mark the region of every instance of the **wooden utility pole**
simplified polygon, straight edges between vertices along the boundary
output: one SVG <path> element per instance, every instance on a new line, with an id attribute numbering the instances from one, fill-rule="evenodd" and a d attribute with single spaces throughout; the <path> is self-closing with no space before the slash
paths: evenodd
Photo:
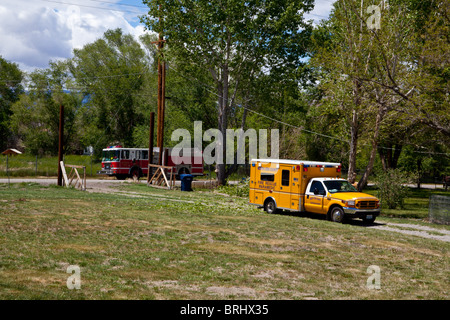
<path id="1" fill-rule="evenodd" d="M 64 124 L 64 108 L 63 104 L 60 104 L 60 109 L 59 130 L 59 140 L 58 161 L 58 175 L 57 184 L 58 186 L 62 186 L 62 170 L 60 164 L 61 161 L 63 161 L 63 144 Z"/>
<path id="2" fill-rule="evenodd" d="M 155 114 L 156 113 L 152 112 L 150 114 L 150 121 L 149 140 L 148 163 L 149 165 L 152 164 L 153 160 L 153 150 L 154 130 L 154 118 Z M 150 172 L 150 167 L 149 169 L 147 179 L 147 183 L 149 183 L 152 172 Z"/>
<path id="3" fill-rule="evenodd" d="M 159 38 L 158 41 L 154 42 L 157 46 L 158 50 L 158 101 L 157 105 L 158 109 L 157 130 L 157 147 L 159 148 L 158 165 L 162 165 L 162 157 L 164 145 L 164 124 L 165 102 L 165 86 L 166 66 L 165 62 L 163 58 L 162 50 L 164 45 L 165 39 L 164 41 L 162 33 L 163 27 L 163 22 L 160 16 L 159 18 L 160 26 Z M 159 10 L 161 14 L 161 5 L 159 5 Z"/>
<path id="4" fill-rule="evenodd" d="M 166 66 L 164 61 L 162 61 L 162 55 L 161 51 L 163 47 L 164 43 L 163 37 L 160 32 L 159 36 L 158 47 L 159 54 L 158 63 L 158 105 L 157 140 L 157 145 L 159 149 L 158 165 L 162 165 L 162 157 L 164 145 L 164 125 L 165 103 L 165 86 Z"/>
<path id="5" fill-rule="evenodd" d="M 162 51 L 165 41 L 161 33 L 163 32 L 159 31 L 159 40 L 151 43 L 156 44 L 158 51 L 158 86 L 157 109 L 157 146 L 159 149 L 158 161 L 158 165 L 162 165 L 162 156 L 164 145 L 164 124 L 165 102 L 165 88 L 166 66 L 164 59 L 163 61 L 163 56 Z M 161 24 L 160 28 L 163 29 L 162 24 L 161 18 L 159 18 Z M 161 13 L 161 5 L 159 5 L 159 9 Z"/>

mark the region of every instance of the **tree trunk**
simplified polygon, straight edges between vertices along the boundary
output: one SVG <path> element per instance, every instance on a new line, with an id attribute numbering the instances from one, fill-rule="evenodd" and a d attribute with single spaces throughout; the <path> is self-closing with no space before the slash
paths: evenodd
<path id="1" fill-rule="evenodd" d="M 219 151 L 216 148 L 216 151 L 222 154 L 222 161 L 216 164 L 216 169 L 218 185 L 225 185 L 227 176 L 225 168 L 226 152 L 226 140 L 227 118 L 228 101 L 229 81 L 229 73 L 228 66 L 224 65 L 222 72 L 222 76 L 218 87 L 219 95 L 219 101 L 218 124 L 219 128 L 218 128 L 222 135 L 222 144 Z"/>
<path id="2" fill-rule="evenodd" d="M 382 165 L 384 171 L 386 171 L 389 169 L 395 169 L 397 168 L 398 160 L 402 150 L 402 145 L 392 145 L 392 143 L 388 143 L 385 148 L 381 148 L 379 149 L 379 153 Z"/>
<path id="3" fill-rule="evenodd" d="M 353 184 L 355 182 L 356 178 L 356 154 L 357 150 L 358 130 L 358 116 L 356 110 L 354 109 L 353 111 L 351 125 L 351 134 L 350 149 L 349 160 L 348 177 L 348 181 Z"/>
<path id="4" fill-rule="evenodd" d="M 243 114 L 241 124 L 241 128 L 244 132 L 245 130 L 245 125 L 247 114 L 247 103 L 244 103 L 244 107 L 245 107 L 243 111 Z"/>
<path id="5" fill-rule="evenodd" d="M 391 162 L 393 170 L 397 168 L 398 161 L 402 150 L 402 145 L 396 145 L 394 151 L 393 157 Z"/>
<path id="6" fill-rule="evenodd" d="M 388 167 L 387 156 L 387 154 L 386 154 L 384 149 L 379 149 L 379 154 L 382 165 L 383 171 L 387 171 Z"/>
<path id="7" fill-rule="evenodd" d="M 372 149 L 370 155 L 369 161 L 364 173 L 357 186 L 357 189 L 360 191 L 367 186 L 368 180 L 368 178 L 372 172 L 377 152 L 378 142 L 379 130 L 380 126 L 384 113 L 384 108 L 380 107 L 377 114 L 372 143 Z"/>
<path id="8" fill-rule="evenodd" d="M 234 154 L 234 163 L 226 170 L 226 174 L 227 178 L 229 176 L 238 170 L 239 166 L 238 164 L 238 160 L 237 149 L 236 152 Z M 241 128 L 244 133 L 244 131 L 246 118 L 247 112 L 247 110 L 248 109 L 244 108 L 241 123 Z M 247 104 L 244 104 L 245 107 L 247 107 Z M 244 140 L 244 144 L 245 146 L 245 142 Z M 244 162 L 247 163 L 247 161 Z"/>

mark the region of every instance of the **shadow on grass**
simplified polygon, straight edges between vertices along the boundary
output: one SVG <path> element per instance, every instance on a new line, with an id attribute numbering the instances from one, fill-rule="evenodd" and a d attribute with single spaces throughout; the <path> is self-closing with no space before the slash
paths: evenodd
<path id="1" fill-rule="evenodd" d="M 315 220 L 320 220 L 332 223 L 336 223 L 337 222 L 328 221 L 326 215 L 306 212 L 295 212 L 284 210 L 280 210 L 280 209 L 276 211 L 275 215 L 285 216 L 289 216 L 301 218 L 305 218 Z M 352 218 L 346 218 L 343 223 L 344 224 L 355 226 L 365 227 L 369 227 L 380 226 L 386 225 L 386 223 L 372 222 L 374 223 L 367 223 L 360 219 L 356 218 L 350 219 Z M 263 210 L 263 208 L 260 209 Z"/>

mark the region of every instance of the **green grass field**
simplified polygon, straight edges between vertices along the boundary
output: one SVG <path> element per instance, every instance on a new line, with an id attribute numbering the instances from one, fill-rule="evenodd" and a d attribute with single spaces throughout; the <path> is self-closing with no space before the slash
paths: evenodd
<path id="1" fill-rule="evenodd" d="M 336 224 L 317 217 L 282 214 L 268 215 L 263 211 L 247 204 L 248 198 L 229 196 L 217 192 L 197 190 L 193 192 L 170 191 L 150 188 L 137 184 L 124 184 L 122 193 L 100 194 L 56 187 L 22 183 L 0 186 L 0 299 L 449 299 L 449 253 L 450 243 L 364 227 L 361 223 Z M 66 285 L 69 264 L 81 267 L 81 290 L 69 290 Z M 380 266 L 381 290 L 372 290 L 367 287 L 367 268 L 373 265 Z M 391 218 L 381 217 L 377 222 L 400 221 L 429 225 L 421 219 Z M 438 226 L 449 231 L 449 226 Z"/>
<path id="2" fill-rule="evenodd" d="M 22 154 L 23 155 L 8 156 L 8 169 L 10 177 L 22 177 L 57 176 L 58 164 L 58 157 L 52 156 L 54 157 L 37 157 L 32 155 Z M 97 171 L 101 169 L 101 162 L 97 161 L 89 156 L 72 155 L 68 155 L 63 158 L 66 164 L 86 166 L 86 174 L 89 176 L 95 176 Z M 6 156 L 0 156 L 0 177 L 7 177 L 6 163 L 7 159 Z"/>

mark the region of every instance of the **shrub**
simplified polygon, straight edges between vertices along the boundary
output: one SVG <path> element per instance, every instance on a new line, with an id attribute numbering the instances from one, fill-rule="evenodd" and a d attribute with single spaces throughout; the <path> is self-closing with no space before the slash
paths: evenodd
<path id="1" fill-rule="evenodd" d="M 217 190 L 220 192 L 222 192 L 232 196 L 244 197 L 248 197 L 249 195 L 249 180 L 248 178 L 246 179 L 242 179 L 242 180 L 239 184 L 231 185 L 220 186 Z"/>
<path id="2" fill-rule="evenodd" d="M 404 200 L 408 194 L 409 190 L 405 184 L 413 182 L 413 178 L 410 174 L 405 173 L 398 169 L 389 169 L 386 171 L 382 171 L 378 172 L 375 179 L 375 183 L 378 190 L 377 195 L 381 202 L 382 206 L 391 209 L 396 209 L 398 206 L 403 209 L 404 205 Z"/>

